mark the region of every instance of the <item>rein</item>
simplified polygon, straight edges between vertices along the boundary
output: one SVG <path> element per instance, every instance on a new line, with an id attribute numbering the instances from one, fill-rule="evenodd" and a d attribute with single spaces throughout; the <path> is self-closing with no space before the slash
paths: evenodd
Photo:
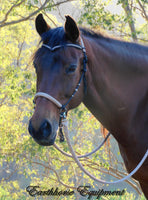
<path id="1" fill-rule="evenodd" d="M 58 45 L 54 47 L 51 47 L 45 44 L 42 44 L 42 47 L 48 48 L 51 52 L 55 51 L 61 48 L 66 46 L 69 47 L 73 47 L 79 49 L 83 51 L 84 58 L 83 59 L 83 67 L 81 76 L 79 81 L 74 91 L 69 99 L 66 103 L 62 105 L 59 101 L 50 95 L 46 93 L 42 92 L 38 92 L 35 94 L 33 102 L 35 103 L 37 98 L 39 97 L 43 97 L 54 103 L 60 110 L 59 128 L 60 132 L 60 140 L 61 142 L 64 141 L 64 136 L 62 130 L 64 127 L 64 131 L 67 142 L 68 145 L 71 153 L 71 155 L 63 151 L 55 144 L 54 145 L 55 148 L 65 155 L 73 158 L 82 171 L 92 179 L 98 182 L 105 184 L 115 184 L 123 181 L 129 179 L 132 175 L 136 173 L 142 165 L 148 156 L 148 149 L 142 159 L 134 170 L 129 174 L 123 178 L 119 180 L 112 182 L 110 182 L 98 179 L 91 174 L 86 170 L 84 168 L 80 162 L 78 158 L 86 157 L 94 153 L 100 149 L 106 141 L 110 135 L 110 133 L 108 133 L 108 134 L 102 143 L 95 149 L 91 152 L 84 155 L 77 156 L 74 151 L 72 145 L 71 145 L 68 133 L 68 123 L 66 118 L 67 116 L 67 111 L 66 107 L 70 102 L 75 95 L 79 88 L 82 81 L 83 79 L 84 83 L 84 91 L 86 94 L 86 81 L 85 74 L 87 70 L 86 68 L 87 60 L 86 50 L 83 42 L 82 38 L 80 38 L 81 42 L 81 47 L 80 45 L 70 44 L 62 45 Z"/>
<path id="2" fill-rule="evenodd" d="M 88 176 L 92 179 L 100 183 L 105 184 L 114 184 L 119 183 L 128 179 L 138 171 L 140 167 L 141 167 L 148 156 L 148 149 L 142 159 L 133 171 L 129 174 L 123 178 L 119 180 L 111 182 L 102 180 L 100 179 L 98 179 L 87 171 L 80 162 L 73 149 L 72 145 L 71 145 L 68 133 L 68 127 L 66 119 L 64 122 L 63 120 L 64 131 L 68 146 L 70 150 L 72 157 L 75 161 L 81 170 Z"/>

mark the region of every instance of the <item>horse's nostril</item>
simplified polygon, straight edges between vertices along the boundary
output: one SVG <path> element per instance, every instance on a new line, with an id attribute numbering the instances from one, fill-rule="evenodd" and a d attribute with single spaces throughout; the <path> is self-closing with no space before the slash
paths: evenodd
<path id="1" fill-rule="evenodd" d="M 52 129 L 51 125 L 49 121 L 45 120 L 40 127 L 39 130 L 35 130 L 33 126 L 32 125 L 31 121 L 30 120 L 28 130 L 31 136 L 35 139 L 39 140 L 43 139 L 47 139 L 51 134 L 52 133 Z"/>
<path id="2" fill-rule="evenodd" d="M 51 132 L 52 132 L 52 128 L 50 122 L 46 120 L 45 120 L 41 127 L 40 128 L 40 132 L 41 132 L 43 137 L 46 138 L 49 136 L 50 136 Z"/>

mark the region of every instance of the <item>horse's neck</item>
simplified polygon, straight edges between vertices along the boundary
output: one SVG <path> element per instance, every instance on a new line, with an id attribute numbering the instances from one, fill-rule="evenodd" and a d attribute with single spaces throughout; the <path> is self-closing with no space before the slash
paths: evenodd
<path id="1" fill-rule="evenodd" d="M 135 111 L 139 103 L 144 96 L 148 89 L 146 82 L 146 78 L 143 73 L 140 69 L 140 65 L 135 61 L 131 57 L 131 62 L 129 62 L 129 57 L 125 55 L 122 58 L 122 52 L 118 52 L 118 51 L 115 47 L 112 49 L 108 43 L 102 41 L 97 43 L 92 40 L 86 42 L 86 46 L 88 58 L 87 84 L 87 94 L 84 99 L 84 103 L 88 108 L 101 123 L 115 136 L 119 143 L 127 143 L 136 136 L 132 130 L 131 132 L 131 126 L 134 126 L 134 121 L 132 122 Z M 141 64 L 144 70 L 145 66 L 143 62 Z M 147 99 L 148 93 L 146 97 Z M 142 78 L 141 80 L 140 75 Z M 119 48 L 119 46 L 116 47 Z M 135 69 L 132 68 L 135 67 Z"/>

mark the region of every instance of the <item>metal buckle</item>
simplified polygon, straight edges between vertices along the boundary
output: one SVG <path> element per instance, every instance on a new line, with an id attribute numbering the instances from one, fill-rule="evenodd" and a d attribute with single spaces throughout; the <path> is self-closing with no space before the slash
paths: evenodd
<path id="1" fill-rule="evenodd" d="M 60 118 L 65 119 L 67 118 L 67 109 L 64 107 L 63 106 L 60 110 Z"/>

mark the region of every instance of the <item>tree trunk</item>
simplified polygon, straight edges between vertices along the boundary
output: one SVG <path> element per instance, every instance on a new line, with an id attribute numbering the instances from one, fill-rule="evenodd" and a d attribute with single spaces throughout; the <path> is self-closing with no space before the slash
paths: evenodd
<path id="1" fill-rule="evenodd" d="M 137 35 L 135 27 L 135 25 L 133 17 L 132 10 L 129 5 L 129 1 L 127 0 L 123 0 L 122 2 L 122 6 L 125 12 L 128 19 L 128 23 L 131 31 L 132 37 L 134 41 L 137 41 Z"/>

